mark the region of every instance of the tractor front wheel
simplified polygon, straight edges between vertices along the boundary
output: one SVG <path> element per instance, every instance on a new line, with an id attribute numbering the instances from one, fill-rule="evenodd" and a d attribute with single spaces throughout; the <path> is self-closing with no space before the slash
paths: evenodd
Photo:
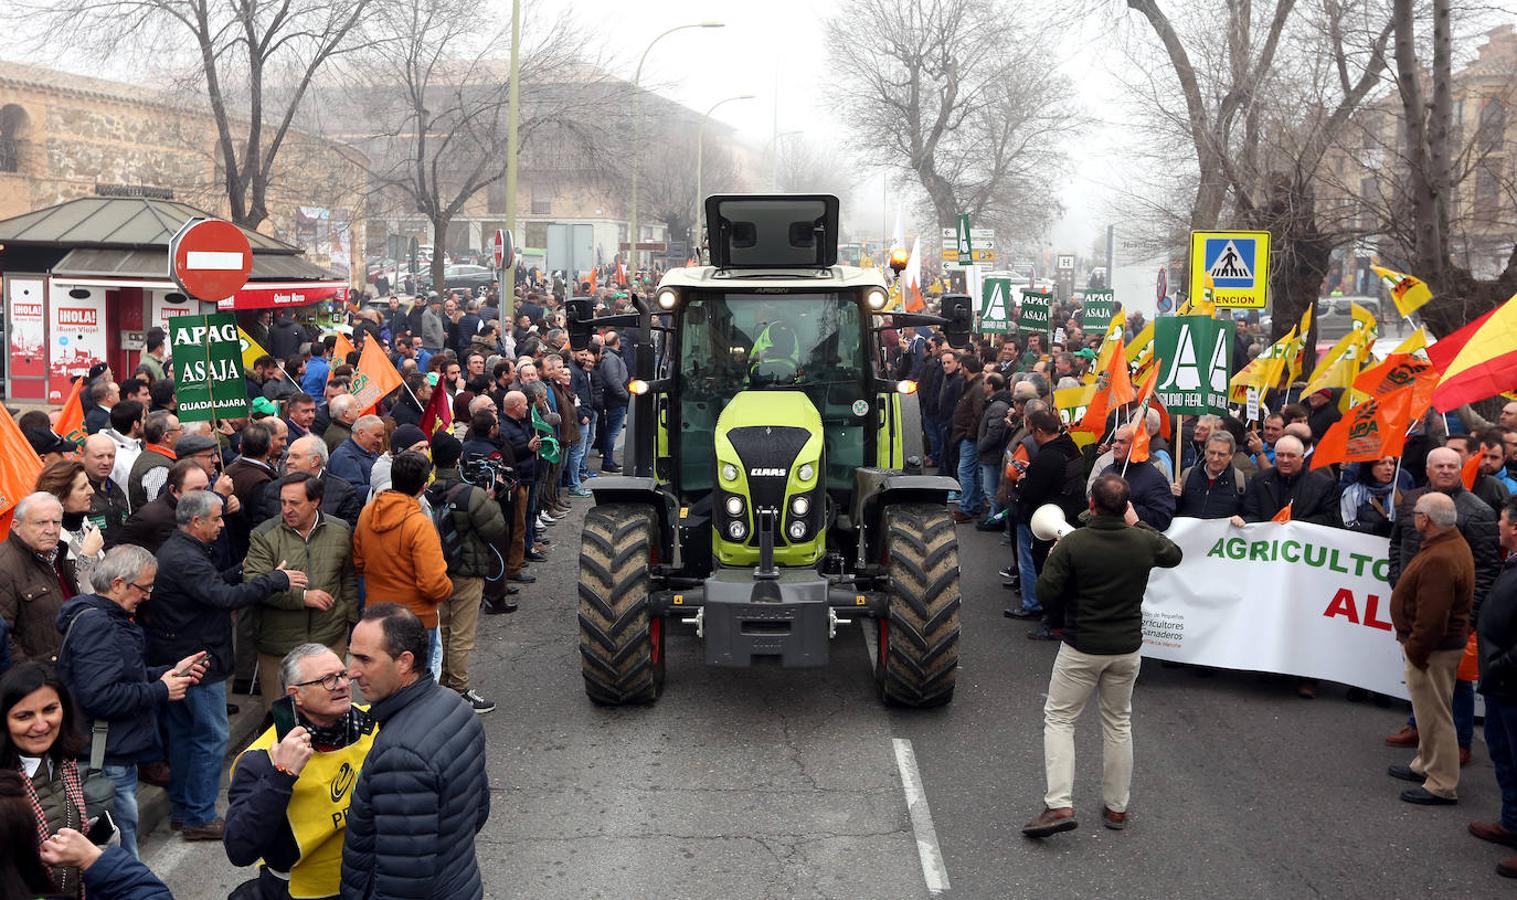
<path id="1" fill-rule="evenodd" d="M 650 568 L 656 540 L 655 510 L 648 505 L 612 504 L 589 509 L 583 526 L 578 587 L 579 601 L 579 646 L 586 693 L 594 703 L 605 705 L 649 703 L 657 699 L 662 689 L 665 673 L 662 620 L 649 616 Z"/>
<path id="2" fill-rule="evenodd" d="M 888 704 L 912 707 L 938 706 L 951 702 L 957 677 L 960 630 L 959 568 L 955 524 L 942 505 L 909 504 L 888 507 L 885 514 L 890 600 L 888 618 L 880 621 L 879 659 L 876 666 L 876 679 L 882 699 Z"/>

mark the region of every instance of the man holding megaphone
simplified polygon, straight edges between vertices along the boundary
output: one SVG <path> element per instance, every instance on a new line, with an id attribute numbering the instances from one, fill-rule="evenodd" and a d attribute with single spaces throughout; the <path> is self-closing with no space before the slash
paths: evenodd
<path id="1" fill-rule="evenodd" d="M 1074 769 L 1074 725 L 1093 691 L 1098 694 L 1104 731 L 1103 782 L 1103 824 L 1112 829 L 1125 828 L 1133 761 L 1130 726 L 1132 690 L 1141 664 L 1142 600 L 1152 567 L 1175 568 L 1182 560 L 1182 550 L 1160 532 L 1141 522 L 1131 503 L 1128 483 L 1117 474 L 1098 476 L 1089 493 L 1090 519 L 1083 528 L 1068 530 L 1060 510 L 1045 507 L 1034 513 L 1034 530 L 1058 539 L 1037 581 L 1036 590 L 1051 626 L 1063 628 L 1062 641 L 1053 669 L 1046 702 L 1044 742 L 1047 789 L 1042 813 L 1022 827 L 1025 836 L 1041 838 L 1078 827 L 1072 801 Z"/>

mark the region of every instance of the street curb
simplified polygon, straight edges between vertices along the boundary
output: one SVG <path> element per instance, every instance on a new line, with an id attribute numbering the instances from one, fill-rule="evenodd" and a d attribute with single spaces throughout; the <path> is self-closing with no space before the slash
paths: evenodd
<path id="1" fill-rule="evenodd" d="M 265 706 L 260 696 L 229 695 L 229 701 L 239 707 L 239 712 L 229 718 L 228 765 L 257 735 L 265 717 Z M 169 819 L 170 811 L 167 789 L 139 782 L 138 791 L 139 817 L 138 835 L 143 836 L 150 834 Z"/>

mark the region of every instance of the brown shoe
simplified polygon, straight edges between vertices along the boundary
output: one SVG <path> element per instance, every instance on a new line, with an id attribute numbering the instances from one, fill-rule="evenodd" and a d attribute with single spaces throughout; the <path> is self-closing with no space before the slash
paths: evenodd
<path id="1" fill-rule="evenodd" d="M 964 524 L 974 521 L 974 516 L 965 513 L 959 510 L 955 510 L 952 514 L 953 521 L 958 524 Z"/>
<path id="2" fill-rule="evenodd" d="M 1122 830 L 1126 828 L 1128 814 L 1125 811 L 1121 812 L 1116 812 L 1107 807 L 1103 807 L 1102 814 L 1104 827 L 1114 830 Z"/>
<path id="3" fill-rule="evenodd" d="M 138 779 L 145 783 L 161 787 L 168 787 L 171 779 L 171 772 L 167 763 L 163 761 L 158 761 L 138 765 Z"/>
<path id="4" fill-rule="evenodd" d="M 1459 747 L 1459 764 L 1461 768 L 1467 766 L 1471 763 L 1472 753 L 1471 748 L 1467 747 Z"/>
<path id="5" fill-rule="evenodd" d="M 1517 878 L 1517 855 L 1498 862 L 1495 868 L 1498 875 L 1508 878 Z"/>
<path id="6" fill-rule="evenodd" d="M 200 826 L 185 826 L 180 833 L 183 841 L 222 841 L 224 834 L 224 820 L 219 817 L 210 822 Z"/>
<path id="7" fill-rule="evenodd" d="M 1476 821 L 1468 823 L 1468 830 L 1470 834 L 1484 841 L 1507 846 L 1517 848 L 1517 835 L 1500 824 Z"/>
<path id="8" fill-rule="evenodd" d="M 1024 836 L 1032 838 L 1044 838 L 1062 832 L 1076 829 L 1078 824 L 1072 807 L 1064 807 L 1056 809 L 1046 808 L 1038 817 L 1025 824 L 1022 829 Z"/>
<path id="9" fill-rule="evenodd" d="M 1416 747 L 1419 743 L 1419 733 L 1417 729 L 1410 726 L 1406 726 L 1396 733 L 1385 738 L 1384 745 L 1395 747 Z"/>

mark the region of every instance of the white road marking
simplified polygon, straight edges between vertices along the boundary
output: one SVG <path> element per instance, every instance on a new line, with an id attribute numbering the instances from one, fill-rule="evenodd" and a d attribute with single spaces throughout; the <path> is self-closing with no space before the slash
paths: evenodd
<path id="1" fill-rule="evenodd" d="M 159 878 L 166 881 L 172 877 L 194 848 L 176 834 L 167 838 L 157 850 L 151 854 L 151 860 L 143 860 L 150 863 L 150 867 Z"/>
<path id="2" fill-rule="evenodd" d="M 934 897 L 948 891 L 950 886 L 945 864 L 932 820 L 911 740 L 895 738 L 893 744 L 922 868 L 928 890 Z"/>
<path id="3" fill-rule="evenodd" d="M 190 251 L 186 254 L 186 268 L 193 270 L 237 271 L 241 269 L 246 256 L 240 252 Z"/>

